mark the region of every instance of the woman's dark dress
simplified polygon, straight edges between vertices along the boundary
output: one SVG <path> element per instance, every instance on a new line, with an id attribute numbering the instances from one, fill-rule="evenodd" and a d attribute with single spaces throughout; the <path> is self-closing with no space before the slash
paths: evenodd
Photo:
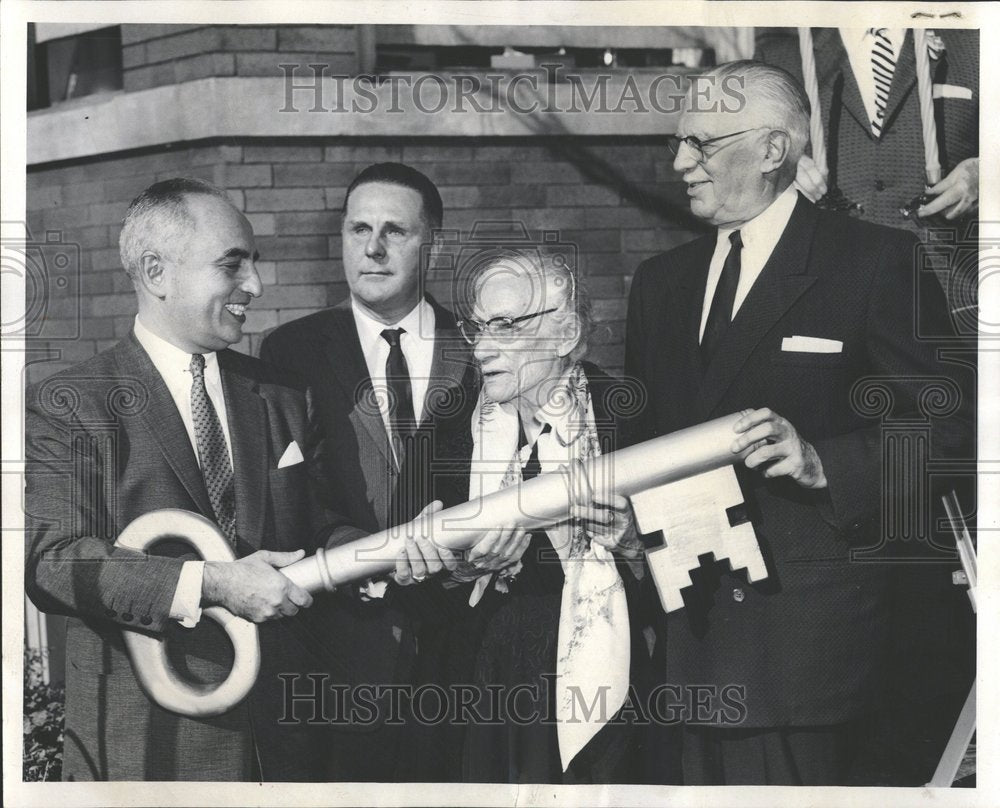
<path id="1" fill-rule="evenodd" d="M 522 558 L 523 567 L 504 594 L 491 585 L 473 610 L 481 638 L 463 664 L 479 693 L 478 712 L 487 720 L 470 722 L 464 733 L 462 776 L 466 782 L 534 783 L 638 783 L 642 752 L 639 730 L 630 721 L 605 725 L 573 762 L 568 772 L 562 773 L 556 732 L 554 678 L 556 667 L 558 628 L 564 576 L 562 566 L 544 531 L 535 533 Z M 467 500 L 468 466 L 473 447 L 469 417 L 445 440 L 440 454 L 466 463 L 466 473 L 440 478 L 436 495 L 447 507 Z M 636 608 L 639 585 L 626 564 L 619 562 L 619 571 L 626 586 L 632 636 L 631 679 L 640 693 L 649 675 L 649 655 L 641 632 L 643 621 Z M 607 404 L 616 381 L 592 365 L 584 363 L 603 451 L 614 450 L 614 425 Z"/>

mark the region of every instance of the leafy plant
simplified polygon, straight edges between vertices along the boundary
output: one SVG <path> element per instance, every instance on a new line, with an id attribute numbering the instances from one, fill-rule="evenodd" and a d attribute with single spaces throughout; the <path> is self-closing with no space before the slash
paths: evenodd
<path id="1" fill-rule="evenodd" d="M 24 657 L 24 691 L 23 734 L 24 742 L 23 781 L 57 781 L 61 779 L 64 717 L 64 688 L 46 683 L 43 674 L 43 656 L 40 652 L 26 650 Z"/>

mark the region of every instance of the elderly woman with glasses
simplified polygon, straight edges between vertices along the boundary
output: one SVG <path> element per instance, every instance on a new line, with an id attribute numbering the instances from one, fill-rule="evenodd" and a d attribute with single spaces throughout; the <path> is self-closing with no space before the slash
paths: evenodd
<path id="1" fill-rule="evenodd" d="M 527 534 L 513 519 L 478 544 L 451 574 L 450 585 L 461 585 L 476 616 L 479 638 L 471 676 L 476 694 L 464 741 L 463 779 L 475 782 L 629 782 L 639 764 L 635 728 L 625 721 L 611 720 L 635 690 L 630 685 L 649 662 L 639 620 L 630 618 L 629 609 L 642 575 L 641 549 L 625 498 L 611 494 L 609 481 L 592 481 L 596 493 L 588 506 L 577 505 L 564 521 Z M 471 282 L 471 313 L 459 326 L 473 350 L 483 380 L 479 398 L 439 449 L 437 459 L 468 470 L 468 474 L 451 474 L 437 484 L 437 495 L 449 507 L 614 449 L 614 423 L 608 405 L 623 393 L 622 384 L 584 360 L 591 306 L 562 257 L 528 250 L 495 252 L 482 258 Z"/>

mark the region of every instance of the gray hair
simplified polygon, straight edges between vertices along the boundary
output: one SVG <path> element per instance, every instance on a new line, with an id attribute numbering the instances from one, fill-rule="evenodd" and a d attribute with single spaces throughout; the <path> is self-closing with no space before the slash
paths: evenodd
<path id="1" fill-rule="evenodd" d="M 584 357 L 588 349 L 588 341 L 593 325 L 592 305 L 588 292 L 580 280 L 576 267 L 572 266 L 563 250 L 540 247 L 519 249 L 505 248 L 490 250 L 480 254 L 473 259 L 470 283 L 471 289 L 470 302 L 474 302 L 488 274 L 488 270 L 502 264 L 511 268 L 511 274 L 538 280 L 545 308 L 557 308 L 551 315 L 559 324 L 565 324 L 571 317 L 575 319 L 577 341 L 569 356 L 570 360 L 575 361 Z"/>
<path id="2" fill-rule="evenodd" d="M 203 180 L 181 177 L 160 181 L 148 187 L 132 201 L 123 220 L 119 241 L 120 259 L 127 275 L 134 280 L 137 276 L 143 251 L 153 248 L 161 251 L 165 244 L 175 244 L 188 235 L 195 222 L 186 205 L 186 196 L 198 194 L 218 197 L 232 204 L 228 194 L 223 190 Z"/>
<path id="3" fill-rule="evenodd" d="M 802 85 L 789 73 L 781 68 L 750 60 L 739 60 L 717 66 L 703 75 L 717 80 L 720 85 L 729 77 L 738 77 L 746 102 L 764 106 L 773 117 L 773 122 L 788 132 L 790 140 L 790 151 L 787 162 L 793 173 L 799 159 L 805 152 L 810 140 L 810 104 Z"/>

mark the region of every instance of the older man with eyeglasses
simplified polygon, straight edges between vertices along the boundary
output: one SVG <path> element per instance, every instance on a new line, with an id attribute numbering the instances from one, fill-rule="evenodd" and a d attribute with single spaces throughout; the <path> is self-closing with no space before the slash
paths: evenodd
<path id="1" fill-rule="evenodd" d="M 633 443 L 730 413 L 745 411 L 732 445 L 734 454 L 752 448 L 737 473 L 770 576 L 751 584 L 744 573 L 709 564 L 694 573 L 700 585 L 685 591 L 685 608 L 666 615 L 664 681 L 681 689 L 706 688 L 717 699 L 727 686 L 740 688 L 739 722 L 726 724 L 719 710 L 708 723 L 696 711 L 686 716 L 681 749 L 684 784 L 847 784 L 849 753 L 877 691 L 886 647 L 886 573 L 883 565 L 862 563 L 854 551 L 884 542 L 881 510 L 893 506 L 882 482 L 906 471 L 887 464 L 879 416 L 920 419 L 932 454 L 958 449 L 969 434 L 968 403 L 959 393 L 972 374 L 939 360 L 933 336 L 952 332 L 937 279 L 920 277 L 916 238 L 909 234 L 820 210 L 793 189 L 797 161 L 808 145 L 808 103 L 801 87 L 785 71 L 751 62 L 735 62 L 698 77 L 682 114 L 673 146 L 675 168 L 686 184 L 692 212 L 716 231 L 642 264 L 632 281 L 627 326 L 626 371 L 645 385 L 650 404 L 629 426 Z M 947 407 L 927 407 L 922 395 L 937 379 L 956 394 Z M 883 413 L 868 396 L 873 391 L 888 403 Z M 677 745 L 673 736 L 662 739 L 663 756 Z M 916 482 L 905 477 L 907 497 L 916 492 Z M 742 104 L 732 105 L 732 89 L 739 88 Z"/>

